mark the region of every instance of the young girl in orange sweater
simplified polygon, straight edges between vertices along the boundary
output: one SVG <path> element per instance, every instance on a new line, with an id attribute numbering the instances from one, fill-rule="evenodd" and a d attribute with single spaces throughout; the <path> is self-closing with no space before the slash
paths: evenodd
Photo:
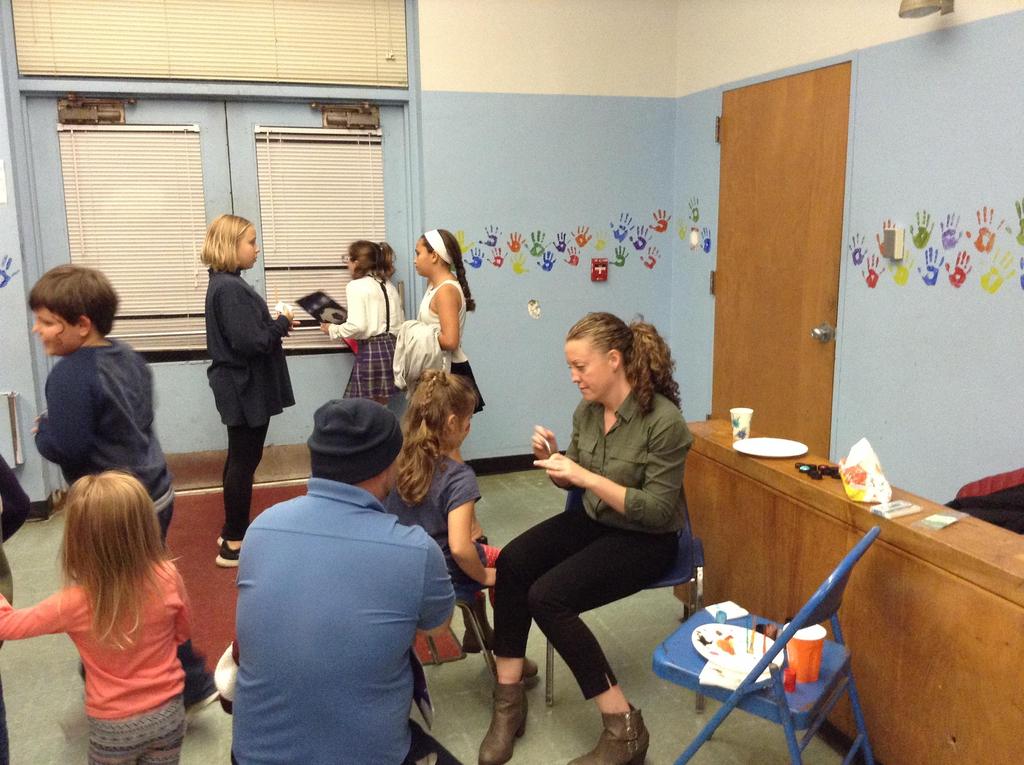
<path id="1" fill-rule="evenodd" d="M 138 760 L 177 763 L 186 726 L 182 698 L 184 673 L 176 652 L 179 644 L 190 638 L 189 608 L 183 582 L 163 546 L 151 499 L 138 480 L 125 473 L 110 471 L 78 479 L 69 490 L 61 562 L 66 587 L 34 606 L 16 610 L 0 595 L 0 639 L 5 640 L 66 632 L 80 653 L 85 670 L 85 704 L 89 722 L 89 762 L 134 763 Z"/>

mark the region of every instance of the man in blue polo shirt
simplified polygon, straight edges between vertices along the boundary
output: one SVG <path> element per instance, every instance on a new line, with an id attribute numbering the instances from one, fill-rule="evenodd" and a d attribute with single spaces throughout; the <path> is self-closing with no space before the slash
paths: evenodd
<path id="1" fill-rule="evenodd" d="M 307 494 L 269 508 L 250 525 L 242 551 L 238 577 L 237 638 L 240 660 L 234 704 L 233 754 L 239 765 L 342 763 L 395 765 L 420 762 L 452 763 L 455 759 L 408 718 L 414 689 L 410 650 L 417 630 L 437 633 L 446 628 L 455 601 L 441 550 L 421 528 L 401 526 L 380 504 L 394 483 L 394 461 L 403 443 L 398 421 L 389 410 L 365 398 L 330 401 L 315 412 L 313 433 L 309 440 L 312 473 Z"/>

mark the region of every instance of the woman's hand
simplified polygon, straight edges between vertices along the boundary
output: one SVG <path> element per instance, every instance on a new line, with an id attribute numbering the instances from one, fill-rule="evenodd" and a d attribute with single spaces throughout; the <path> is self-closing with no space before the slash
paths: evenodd
<path id="1" fill-rule="evenodd" d="M 584 481 L 590 473 L 572 460 L 558 452 L 554 452 L 550 457 L 533 461 L 534 466 L 544 469 L 553 482 L 564 488 L 570 485 L 584 487 Z"/>
<path id="2" fill-rule="evenodd" d="M 485 572 L 484 581 L 480 583 L 485 587 L 494 587 L 496 583 L 496 568 L 485 568 L 484 571 Z"/>
<path id="3" fill-rule="evenodd" d="M 321 322 L 320 327 L 321 331 L 325 334 L 328 335 L 330 334 L 329 329 L 329 324 L 325 322 Z"/>
<path id="4" fill-rule="evenodd" d="M 539 425 L 535 425 L 531 440 L 531 445 L 533 453 L 537 460 L 546 460 L 558 451 L 557 443 L 555 435 L 551 430 Z"/>

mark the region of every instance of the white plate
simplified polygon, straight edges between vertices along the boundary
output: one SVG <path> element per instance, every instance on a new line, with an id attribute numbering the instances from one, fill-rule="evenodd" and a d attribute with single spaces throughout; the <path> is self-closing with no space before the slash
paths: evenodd
<path id="1" fill-rule="evenodd" d="M 727 670 L 747 674 L 761 658 L 773 645 L 773 640 L 755 632 L 753 644 L 754 653 L 747 653 L 748 629 L 736 625 L 712 623 L 698 626 L 692 633 L 692 642 L 696 650 L 707 660 Z M 774 661 L 781 662 L 781 651 Z M 729 653 L 730 646 L 734 653 Z"/>
<path id="2" fill-rule="evenodd" d="M 742 439 L 734 442 L 733 447 L 736 451 L 753 456 L 782 458 L 799 456 L 808 452 L 808 446 L 801 442 L 785 439 L 765 437 Z"/>

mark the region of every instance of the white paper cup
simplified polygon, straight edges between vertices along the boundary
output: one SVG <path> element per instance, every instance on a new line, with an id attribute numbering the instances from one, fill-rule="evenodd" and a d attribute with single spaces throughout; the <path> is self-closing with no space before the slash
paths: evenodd
<path id="1" fill-rule="evenodd" d="M 732 430 L 734 441 L 745 439 L 749 436 L 751 422 L 753 411 L 751 408 L 739 407 L 730 409 L 730 414 Z"/>

